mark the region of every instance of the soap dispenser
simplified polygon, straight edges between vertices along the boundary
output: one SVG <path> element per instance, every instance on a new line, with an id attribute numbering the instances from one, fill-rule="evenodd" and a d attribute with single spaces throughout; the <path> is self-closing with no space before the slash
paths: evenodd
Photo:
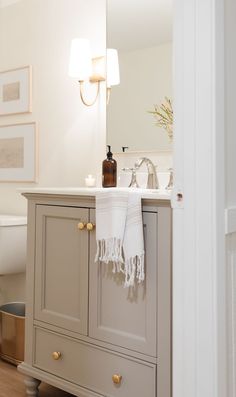
<path id="1" fill-rule="evenodd" d="M 102 186 L 105 188 L 112 187 L 116 187 L 117 181 L 117 164 L 116 160 L 113 159 L 113 155 L 111 151 L 111 146 L 109 145 L 106 146 L 108 147 L 107 158 L 103 161 L 102 168 Z"/>

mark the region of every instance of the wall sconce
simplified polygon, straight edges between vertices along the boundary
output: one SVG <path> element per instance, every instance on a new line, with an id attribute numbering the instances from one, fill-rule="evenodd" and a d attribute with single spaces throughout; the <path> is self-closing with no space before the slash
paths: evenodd
<path id="1" fill-rule="evenodd" d="M 80 86 L 80 96 L 82 101 L 84 105 L 88 106 L 92 106 L 96 102 L 100 89 L 100 82 L 105 80 L 105 74 L 104 57 L 92 58 L 91 53 L 89 40 L 80 38 L 72 39 L 71 46 L 70 58 L 69 67 L 69 76 L 78 79 Z M 93 84 L 97 84 L 97 88 L 96 95 L 93 101 L 89 102 L 85 100 L 84 91 L 84 84 L 85 79 L 89 81 Z"/>
<path id="2" fill-rule="evenodd" d="M 74 38 L 71 43 L 71 47 L 69 67 L 69 76 L 77 79 L 80 85 L 80 96 L 82 101 L 84 105 L 88 106 L 92 106 L 96 101 L 98 97 L 100 89 L 100 82 L 105 80 L 105 74 L 107 74 L 107 105 L 110 97 L 111 86 L 120 84 L 119 67 L 117 50 L 113 49 L 107 49 L 107 63 L 105 66 L 105 57 L 101 56 L 102 57 L 92 58 L 89 40 L 80 38 Z M 84 89 L 84 82 L 86 80 L 93 84 L 97 84 L 97 88 L 96 95 L 93 101 L 89 102 L 85 100 Z M 107 69 L 107 73 L 105 73 L 105 69 Z"/>
<path id="3" fill-rule="evenodd" d="M 118 53 L 116 49 L 107 49 L 107 104 L 109 103 L 110 95 L 112 86 L 119 85 L 120 83 L 119 63 L 118 58 Z"/>

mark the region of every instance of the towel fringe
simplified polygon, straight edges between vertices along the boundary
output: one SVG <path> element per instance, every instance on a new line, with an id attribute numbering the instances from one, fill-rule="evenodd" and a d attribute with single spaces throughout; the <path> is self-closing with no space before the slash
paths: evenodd
<path id="1" fill-rule="evenodd" d="M 110 262 L 113 264 L 113 273 L 118 273 L 122 272 L 125 276 L 125 280 L 124 287 L 129 287 L 134 286 L 135 278 L 136 278 L 138 283 L 143 282 L 145 278 L 144 265 L 144 252 L 138 256 L 137 255 L 128 259 L 124 261 L 123 255 L 122 244 L 122 240 L 115 238 L 108 238 L 110 239 L 97 240 L 97 250 L 95 260 L 97 262 L 103 262 L 107 264 Z"/>
<path id="2" fill-rule="evenodd" d="M 144 253 L 140 255 L 130 258 L 129 259 L 125 261 L 124 267 L 125 279 L 124 287 L 130 287 L 134 286 L 135 278 L 136 278 L 138 283 L 139 283 L 143 282 L 145 278 L 144 267 Z"/>
<path id="3" fill-rule="evenodd" d="M 110 238 L 108 239 L 98 240 L 97 243 L 97 251 L 95 259 L 96 262 L 103 262 L 107 264 L 110 262 L 114 263 L 113 264 L 113 272 L 117 272 L 121 271 L 121 266 L 124 262 L 123 256 L 122 253 L 122 242 L 120 239 L 114 238 Z"/>

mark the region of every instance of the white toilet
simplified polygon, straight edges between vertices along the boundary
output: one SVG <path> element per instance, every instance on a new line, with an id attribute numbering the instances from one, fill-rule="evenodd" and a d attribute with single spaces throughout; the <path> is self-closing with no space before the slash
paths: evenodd
<path id="1" fill-rule="evenodd" d="M 3 215 L 0 214 L 0 275 L 10 274 L 17 273 L 21 273 L 25 271 L 26 261 L 26 252 L 27 220 L 27 216 Z"/>

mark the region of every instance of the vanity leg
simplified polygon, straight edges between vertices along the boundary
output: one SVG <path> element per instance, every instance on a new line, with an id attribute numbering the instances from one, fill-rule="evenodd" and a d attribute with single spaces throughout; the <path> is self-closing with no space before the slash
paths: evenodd
<path id="1" fill-rule="evenodd" d="M 42 381 L 40 381 L 36 379 L 31 377 L 26 377 L 24 381 L 26 388 L 26 396 L 37 397 L 39 392 L 38 388 L 41 382 Z"/>

